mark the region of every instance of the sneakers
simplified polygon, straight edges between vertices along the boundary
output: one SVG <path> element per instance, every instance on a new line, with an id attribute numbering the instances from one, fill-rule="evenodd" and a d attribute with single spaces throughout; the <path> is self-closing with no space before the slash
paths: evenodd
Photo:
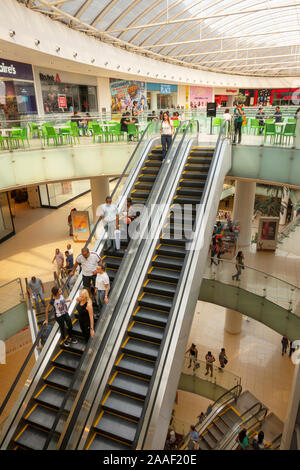
<path id="1" fill-rule="evenodd" d="M 66 347 L 70 347 L 71 344 L 76 344 L 78 343 L 77 339 L 73 338 L 69 339 L 66 339 L 63 344 Z"/>

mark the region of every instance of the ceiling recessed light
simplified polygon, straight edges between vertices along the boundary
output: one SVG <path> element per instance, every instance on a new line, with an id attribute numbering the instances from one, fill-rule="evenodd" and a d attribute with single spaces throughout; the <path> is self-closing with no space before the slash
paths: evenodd
<path id="1" fill-rule="evenodd" d="M 103 65 L 107 66 L 108 64 L 108 62 L 104 62 L 106 63 Z"/>
<path id="2" fill-rule="evenodd" d="M 11 38 L 12 37 L 16 34 L 14 30 L 9 30 L 9 34 Z"/>
<path id="3" fill-rule="evenodd" d="M 74 52 L 73 55 L 74 58 L 78 57 L 77 56 L 77 52 Z"/>
<path id="4" fill-rule="evenodd" d="M 58 46 L 57 45 L 56 50 L 57 53 L 60 52 L 60 47 Z"/>
<path id="5" fill-rule="evenodd" d="M 95 62 L 95 58 L 91 58 L 91 63 L 94 63 Z"/>
<path id="6" fill-rule="evenodd" d="M 38 46 L 40 44 L 40 40 L 37 39 L 34 41 L 36 46 Z"/>

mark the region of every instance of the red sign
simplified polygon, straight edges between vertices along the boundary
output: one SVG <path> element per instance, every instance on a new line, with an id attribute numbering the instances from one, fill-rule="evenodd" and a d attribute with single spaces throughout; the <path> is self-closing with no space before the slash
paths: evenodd
<path id="1" fill-rule="evenodd" d="M 56 82 L 59 83 L 61 82 L 61 80 L 58 73 L 56 75 Z"/>
<path id="2" fill-rule="evenodd" d="M 58 104 L 59 108 L 67 108 L 67 104 L 66 95 L 58 95 Z"/>

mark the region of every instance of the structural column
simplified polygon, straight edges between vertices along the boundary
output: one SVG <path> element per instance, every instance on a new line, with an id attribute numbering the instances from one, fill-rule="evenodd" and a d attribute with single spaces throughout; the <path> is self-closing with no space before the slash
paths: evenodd
<path id="1" fill-rule="evenodd" d="M 156 91 L 151 91 L 150 94 L 150 111 L 156 111 L 158 109 L 157 106 L 157 98 L 158 92 Z"/>
<path id="2" fill-rule="evenodd" d="M 283 212 L 281 213 L 280 214 L 280 219 L 279 223 L 280 225 L 284 225 L 286 222 L 287 210 L 289 199 L 290 191 L 289 193 L 289 188 L 284 187 L 282 196 L 281 203 L 284 208 Z"/>
<path id="3" fill-rule="evenodd" d="M 295 436 L 293 437 L 297 424 L 299 427 L 300 415 L 299 411 L 300 399 L 300 363 L 295 366 L 294 372 L 293 383 L 291 389 L 289 401 L 281 441 L 280 450 L 290 450 L 292 442 L 295 440 Z"/>
<path id="4" fill-rule="evenodd" d="M 93 219 L 94 224 L 95 224 L 98 218 L 97 211 L 98 207 L 102 204 L 105 203 L 105 199 L 109 194 L 110 196 L 109 185 L 109 178 L 105 176 L 101 176 L 99 177 L 91 178 L 90 180 L 91 186 L 92 206 L 94 221 Z"/>
<path id="5" fill-rule="evenodd" d="M 100 114 L 105 107 L 106 112 L 110 112 L 111 110 L 111 98 L 110 85 L 109 78 L 103 77 L 97 77 L 97 95 L 98 107 L 98 111 Z"/>
<path id="6" fill-rule="evenodd" d="M 235 185 L 235 192 L 233 212 L 233 222 L 239 222 L 240 226 L 240 232 L 239 236 L 238 245 L 241 247 L 249 246 L 251 242 L 252 216 L 253 217 L 255 197 L 256 183 L 252 182 L 236 180 Z"/>
<path id="7" fill-rule="evenodd" d="M 234 334 L 238 334 L 241 332 L 242 324 L 242 314 L 228 308 L 226 310 L 225 326 L 225 330 L 227 333 Z"/>

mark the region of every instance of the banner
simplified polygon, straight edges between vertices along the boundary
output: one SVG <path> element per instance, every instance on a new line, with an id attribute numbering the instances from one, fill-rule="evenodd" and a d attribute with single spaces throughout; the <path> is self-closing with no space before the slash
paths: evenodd
<path id="1" fill-rule="evenodd" d="M 138 102 L 138 111 L 147 110 L 147 97 L 146 84 L 145 82 L 120 80 L 110 79 L 110 84 L 112 104 L 112 111 L 116 112 L 121 111 L 125 111 L 127 107 L 130 111 L 132 109 L 134 100 Z"/>
<path id="2" fill-rule="evenodd" d="M 270 250 L 275 251 L 276 249 L 278 232 L 279 224 L 279 217 L 260 217 L 258 231 L 257 246 L 257 250 Z"/>
<path id="3" fill-rule="evenodd" d="M 86 242 L 88 239 L 90 235 L 90 228 L 89 215 L 88 211 L 74 211 L 73 210 L 72 215 L 73 237 L 75 242 Z"/>
<path id="4" fill-rule="evenodd" d="M 190 95 L 189 99 L 191 108 L 206 107 L 207 103 L 213 101 L 212 98 L 212 88 L 207 87 L 191 86 L 190 89 Z"/>

